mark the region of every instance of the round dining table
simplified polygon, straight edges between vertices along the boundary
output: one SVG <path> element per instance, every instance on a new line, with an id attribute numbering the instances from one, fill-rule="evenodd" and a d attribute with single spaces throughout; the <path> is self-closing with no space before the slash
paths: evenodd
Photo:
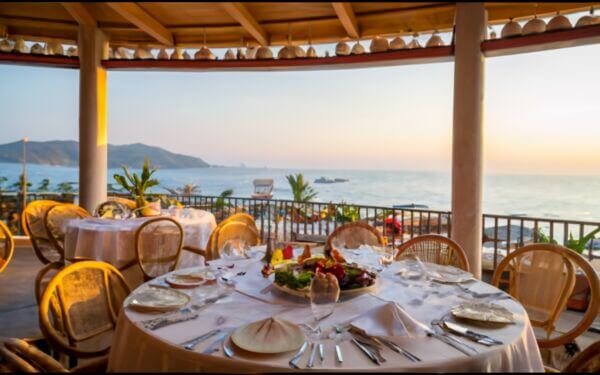
<path id="1" fill-rule="evenodd" d="M 64 245 L 66 258 L 84 257 L 107 262 L 119 268 L 129 264 L 136 259 L 135 240 L 135 233 L 138 227 L 148 220 L 158 216 L 119 220 L 115 220 L 92 217 L 70 220 L 65 223 L 65 236 Z M 184 232 L 183 245 L 201 249 L 205 248 L 212 232 L 217 226 L 215 216 L 208 211 L 190 208 L 179 210 L 162 210 L 160 216 L 173 218 L 181 224 Z M 178 268 L 184 268 L 204 265 L 204 257 L 187 251 L 182 251 L 178 264 Z M 128 284 L 134 288 L 143 282 L 143 275 L 139 267 L 131 267 L 123 271 Z"/>
<path id="2" fill-rule="evenodd" d="M 130 304 L 132 297 L 148 288 L 168 288 L 164 275 L 140 286 L 126 300 L 118 318 L 109 357 L 108 371 L 181 372 L 185 371 L 239 373 L 285 372 L 292 371 L 361 372 L 367 371 L 424 372 L 543 372 L 544 368 L 533 330 L 524 307 L 503 292 L 479 280 L 471 280 L 460 285 L 439 283 L 426 278 L 409 279 L 399 272 L 406 261 L 397 261 L 386 267 L 373 265 L 372 269 L 378 271 L 377 288 L 364 293 L 341 298 L 332 314 L 319 323 L 322 333 L 319 339 L 324 346 L 324 360 L 317 359 L 312 369 L 306 366 L 311 351 L 309 347 L 298 362 L 298 369 L 291 368 L 289 362 L 296 351 L 277 354 L 256 354 L 241 349 L 234 345 L 229 337 L 224 340 L 234 356 L 226 356 L 222 347 L 210 354 L 203 353 L 213 339 L 206 339 L 191 350 L 183 347 L 186 342 L 217 328 L 230 332 L 237 327 L 259 320 L 274 317 L 298 324 L 314 325 L 309 299 L 287 295 L 272 285 L 273 275 L 264 278 L 261 273 L 263 262 L 258 258 L 229 260 L 220 259 L 212 261 L 204 268 L 192 268 L 173 272 L 194 272 L 210 270 L 219 276 L 217 284 L 207 284 L 191 289 L 179 289 L 191 297 L 190 305 L 181 311 L 156 313 L 141 311 Z M 381 353 L 385 360 L 376 366 L 347 336 L 337 336 L 333 327 L 369 319 L 385 328 L 398 323 L 383 320 L 378 314 L 391 304 L 400 307 L 406 316 L 427 326 L 435 319 L 444 318 L 501 341 L 500 345 L 488 346 L 461 338 L 473 351 L 460 351 L 436 337 L 403 335 L 388 337 L 393 342 L 420 359 L 412 362 L 405 356 L 384 347 Z M 453 306 L 471 302 L 493 303 L 508 309 L 514 315 L 514 324 L 485 324 L 455 319 L 448 313 Z M 343 354 L 343 362 L 339 363 L 334 354 L 337 341 Z M 146 324 L 157 319 L 171 322 L 158 328 Z M 477 299 L 485 294 L 493 297 Z"/>

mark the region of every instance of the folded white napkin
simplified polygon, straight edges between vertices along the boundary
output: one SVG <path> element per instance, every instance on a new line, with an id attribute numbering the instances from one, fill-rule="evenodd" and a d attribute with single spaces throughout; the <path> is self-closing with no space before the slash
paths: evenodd
<path id="1" fill-rule="evenodd" d="M 423 337 L 427 335 L 421 323 L 414 319 L 395 302 L 389 302 L 383 305 L 373 308 L 357 318 L 350 324 L 365 331 L 368 335 L 377 336 L 394 336 Z"/>

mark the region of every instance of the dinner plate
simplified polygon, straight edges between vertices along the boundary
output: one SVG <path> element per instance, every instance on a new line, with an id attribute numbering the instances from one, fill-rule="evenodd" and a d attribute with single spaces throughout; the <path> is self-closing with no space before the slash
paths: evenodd
<path id="1" fill-rule="evenodd" d="M 515 322 L 514 314 L 502 306 L 493 303 L 483 302 L 473 302 L 471 303 L 466 303 L 455 306 L 451 310 L 451 314 L 455 317 L 459 318 L 491 323 L 502 323 L 506 324 Z"/>
<path id="2" fill-rule="evenodd" d="M 171 286 L 175 288 L 184 288 L 184 289 L 197 287 L 206 283 L 209 279 L 205 274 L 196 272 L 194 273 L 175 273 L 170 275 L 165 278 L 165 281 Z M 212 275 L 212 281 L 216 278 Z"/>
<path id="3" fill-rule="evenodd" d="M 128 298 L 129 301 L 127 305 L 138 310 L 148 312 L 159 312 L 168 311 L 180 308 L 184 306 L 190 302 L 190 297 L 186 294 L 176 290 L 163 287 L 149 286 L 133 293 Z"/>
<path id="4" fill-rule="evenodd" d="M 284 285 L 280 285 L 273 281 L 272 283 L 275 288 L 287 294 L 292 295 L 297 297 L 310 298 L 310 291 L 308 287 L 304 289 L 293 289 L 288 287 Z M 376 278 L 374 283 L 370 286 L 366 287 L 343 290 L 340 290 L 340 294 L 343 296 L 348 296 L 376 291 L 378 286 L 378 278 Z"/>
<path id="5" fill-rule="evenodd" d="M 427 265 L 427 275 L 431 280 L 443 283 L 460 283 L 468 281 L 475 279 L 474 278 L 473 274 L 452 266 L 439 266 Z"/>
<path id="6" fill-rule="evenodd" d="M 306 339 L 305 335 L 298 325 L 282 319 L 272 317 L 247 324 L 237 328 L 231 336 L 231 340 L 237 347 L 250 352 L 265 354 L 274 354 L 292 351 L 300 348 Z"/>

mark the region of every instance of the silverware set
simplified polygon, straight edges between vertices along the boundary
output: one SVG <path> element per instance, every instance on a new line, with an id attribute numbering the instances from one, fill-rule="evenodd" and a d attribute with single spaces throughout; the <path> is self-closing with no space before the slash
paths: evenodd
<path id="1" fill-rule="evenodd" d="M 195 304 L 180 309 L 175 312 L 170 312 L 156 318 L 141 321 L 141 323 L 146 329 L 155 330 L 178 323 L 196 319 L 198 316 L 198 311 L 206 306 L 214 303 L 228 295 L 228 293 L 221 293 L 219 295 L 205 299 L 201 304 Z"/>
<path id="2" fill-rule="evenodd" d="M 387 360 L 380 354 L 384 346 L 397 353 L 402 355 L 412 362 L 420 362 L 421 359 L 387 338 L 368 335 L 366 332 L 355 327 L 351 327 L 349 330 L 353 337 L 354 343 L 368 358 L 378 365 Z"/>
<path id="3" fill-rule="evenodd" d="M 438 321 L 433 321 L 432 324 L 435 324 L 448 331 L 452 333 L 466 338 L 472 341 L 485 345 L 485 346 L 502 345 L 503 343 L 502 341 L 495 339 L 487 335 L 473 331 L 456 323 L 440 320 Z"/>
<path id="4" fill-rule="evenodd" d="M 394 352 L 402 355 L 412 362 L 421 362 L 420 358 L 409 352 L 387 338 L 371 336 L 367 334 L 363 331 L 351 326 L 348 330 L 352 337 L 350 340 L 361 352 L 375 364 L 379 366 L 387 360 L 381 355 L 381 351 L 385 346 Z M 299 362 L 310 346 L 310 354 L 305 367 L 312 369 L 315 365 L 317 354 L 322 364 L 325 358 L 325 348 L 323 343 L 315 342 L 311 343 L 307 340 L 294 355 L 289 362 L 290 367 L 300 369 Z M 343 365 L 344 360 L 340 344 L 342 332 L 346 328 L 341 325 L 334 325 L 335 358 L 337 365 Z"/>
<path id="5" fill-rule="evenodd" d="M 220 328 L 214 329 L 210 331 L 192 339 L 184 342 L 180 344 L 187 350 L 193 351 L 196 346 L 212 337 L 217 337 L 206 349 L 202 350 L 204 354 L 211 354 L 218 350 L 221 345 L 225 346 L 225 341 L 229 335 L 235 328 L 233 327 L 226 328 Z M 227 352 L 224 348 L 224 351 L 229 357 L 228 352 L 233 356 L 232 350 L 228 348 Z"/>

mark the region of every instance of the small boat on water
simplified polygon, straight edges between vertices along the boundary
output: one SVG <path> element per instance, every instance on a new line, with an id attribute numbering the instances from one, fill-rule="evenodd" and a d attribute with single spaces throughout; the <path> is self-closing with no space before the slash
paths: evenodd
<path id="1" fill-rule="evenodd" d="M 336 183 L 348 182 L 349 180 L 350 179 L 339 178 L 335 178 L 321 177 L 319 178 L 314 180 L 315 183 L 323 183 L 327 184 Z"/>
<path id="2" fill-rule="evenodd" d="M 273 195 L 274 183 L 274 179 L 255 179 L 253 182 L 254 188 L 254 192 L 251 197 L 257 199 L 271 199 Z"/>
<path id="3" fill-rule="evenodd" d="M 412 204 L 395 205 L 391 206 L 395 209 L 427 209 L 429 208 L 427 205 L 411 203 Z"/>

